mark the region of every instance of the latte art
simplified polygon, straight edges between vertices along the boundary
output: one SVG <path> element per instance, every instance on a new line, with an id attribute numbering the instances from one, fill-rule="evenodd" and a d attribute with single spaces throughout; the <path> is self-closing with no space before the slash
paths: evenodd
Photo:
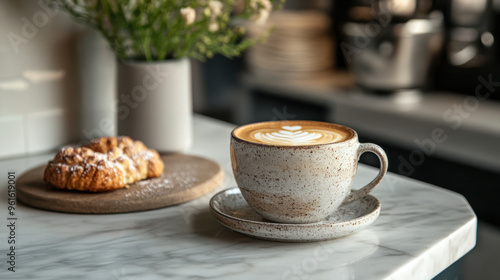
<path id="1" fill-rule="evenodd" d="M 287 145 L 291 146 L 300 145 L 312 145 L 336 142 L 343 140 L 344 136 L 335 131 L 318 128 L 305 128 L 301 126 L 283 126 L 280 128 L 262 128 L 257 130 L 250 134 L 250 137 L 259 142 L 274 145 Z"/>
<path id="2" fill-rule="evenodd" d="M 233 136 L 242 140 L 259 144 L 264 144 L 278 146 L 307 146 L 325 144 L 340 142 L 350 139 L 356 136 L 352 130 L 346 127 L 339 125 L 324 122 L 296 120 L 298 121 L 273 121 L 250 124 L 238 127 L 232 133 Z"/>

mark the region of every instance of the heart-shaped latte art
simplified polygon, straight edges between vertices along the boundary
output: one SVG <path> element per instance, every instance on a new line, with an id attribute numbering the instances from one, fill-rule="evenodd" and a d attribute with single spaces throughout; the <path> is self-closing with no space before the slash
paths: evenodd
<path id="1" fill-rule="evenodd" d="M 282 129 L 288 130 L 290 131 L 294 131 L 299 130 L 303 127 L 299 126 L 282 126 Z"/>
<path id="2" fill-rule="evenodd" d="M 310 145 L 326 143 L 339 141 L 342 137 L 342 136 L 334 131 L 314 128 L 304 128 L 301 126 L 282 126 L 281 129 L 267 129 L 255 131 L 252 136 L 255 139 L 263 143 L 277 145 L 290 145 L 294 146 L 299 145 Z"/>

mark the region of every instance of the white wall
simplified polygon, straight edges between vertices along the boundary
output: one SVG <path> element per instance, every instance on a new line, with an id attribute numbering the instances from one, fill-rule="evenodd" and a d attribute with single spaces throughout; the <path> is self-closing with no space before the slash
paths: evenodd
<path id="1" fill-rule="evenodd" d="M 92 131 L 95 121 L 82 120 L 80 115 L 85 114 L 99 117 L 109 106 L 93 109 L 83 105 L 83 110 L 95 110 L 91 112 L 81 112 L 81 103 L 89 97 L 81 93 L 82 91 L 100 93 L 107 102 L 111 103 L 114 95 L 114 57 L 102 42 L 98 42 L 97 51 L 88 40 L 88 31 L 80 25 L 75 23 L 64 13 L 51 10 L 43 6 L 40 1 L 26 0 L 0 1 L 0 158 L 18 156 L 52 150 L 64 145 L 84 138 L 82 130 Z M 96 52 L 100 60 L 90 60 Z M 79 80 L 85 80 L 85 85 L 80 84 Z M 112 131 L 104 131 L 104 134 L 112 134 Z M 87 39 L 83 44 L 82 37 Z"/>

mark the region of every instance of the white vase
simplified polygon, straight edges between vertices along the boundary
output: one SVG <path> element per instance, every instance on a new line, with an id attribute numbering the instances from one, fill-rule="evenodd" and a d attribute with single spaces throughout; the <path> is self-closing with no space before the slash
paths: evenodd
<path id="1" fill-rule="evenodd" d="M 147 146 L 162 152 L 179 152 L 186 151 L 192 144 L 192 114 L 191 69 L 189 59 L 185 58 L 168 60 L 160 62 L 120 62 L 118 66 L 118 105 L 117 109 L 118 129 L 118 135 L 128 135 L 133 139 L 143 141 Z"/>
<path id="2" fill-rule="evenodd" d="M 115 111 L 116 85 L 115 79 L 116 75 L 116 58 L 109 48 L 108 44 L 98 32 L 89 28 L 85 28 L 80 38 L 78 47 L 80 84 L 81 95 L 80 110 L 81 131 L 84 139 L 89 140 L 105 136 L 116 136 L 116 115 Z"/>

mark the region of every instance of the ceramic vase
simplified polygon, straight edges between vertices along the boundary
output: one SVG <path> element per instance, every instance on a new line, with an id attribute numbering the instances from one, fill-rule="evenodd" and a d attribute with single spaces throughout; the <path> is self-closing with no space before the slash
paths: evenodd
<path id="1" fill-rule="evenodd" d="M 191 70 L 189 58 L 167 60 L 160 62 L 126 61 L 118 63 L 118 104 L 117 108 L 118 134 L 129 136 L 133 139 L 142 141 L 149 147 L 162 152 L 184 152 L 192 145 L 192 104 L 191 81 Z"/>

